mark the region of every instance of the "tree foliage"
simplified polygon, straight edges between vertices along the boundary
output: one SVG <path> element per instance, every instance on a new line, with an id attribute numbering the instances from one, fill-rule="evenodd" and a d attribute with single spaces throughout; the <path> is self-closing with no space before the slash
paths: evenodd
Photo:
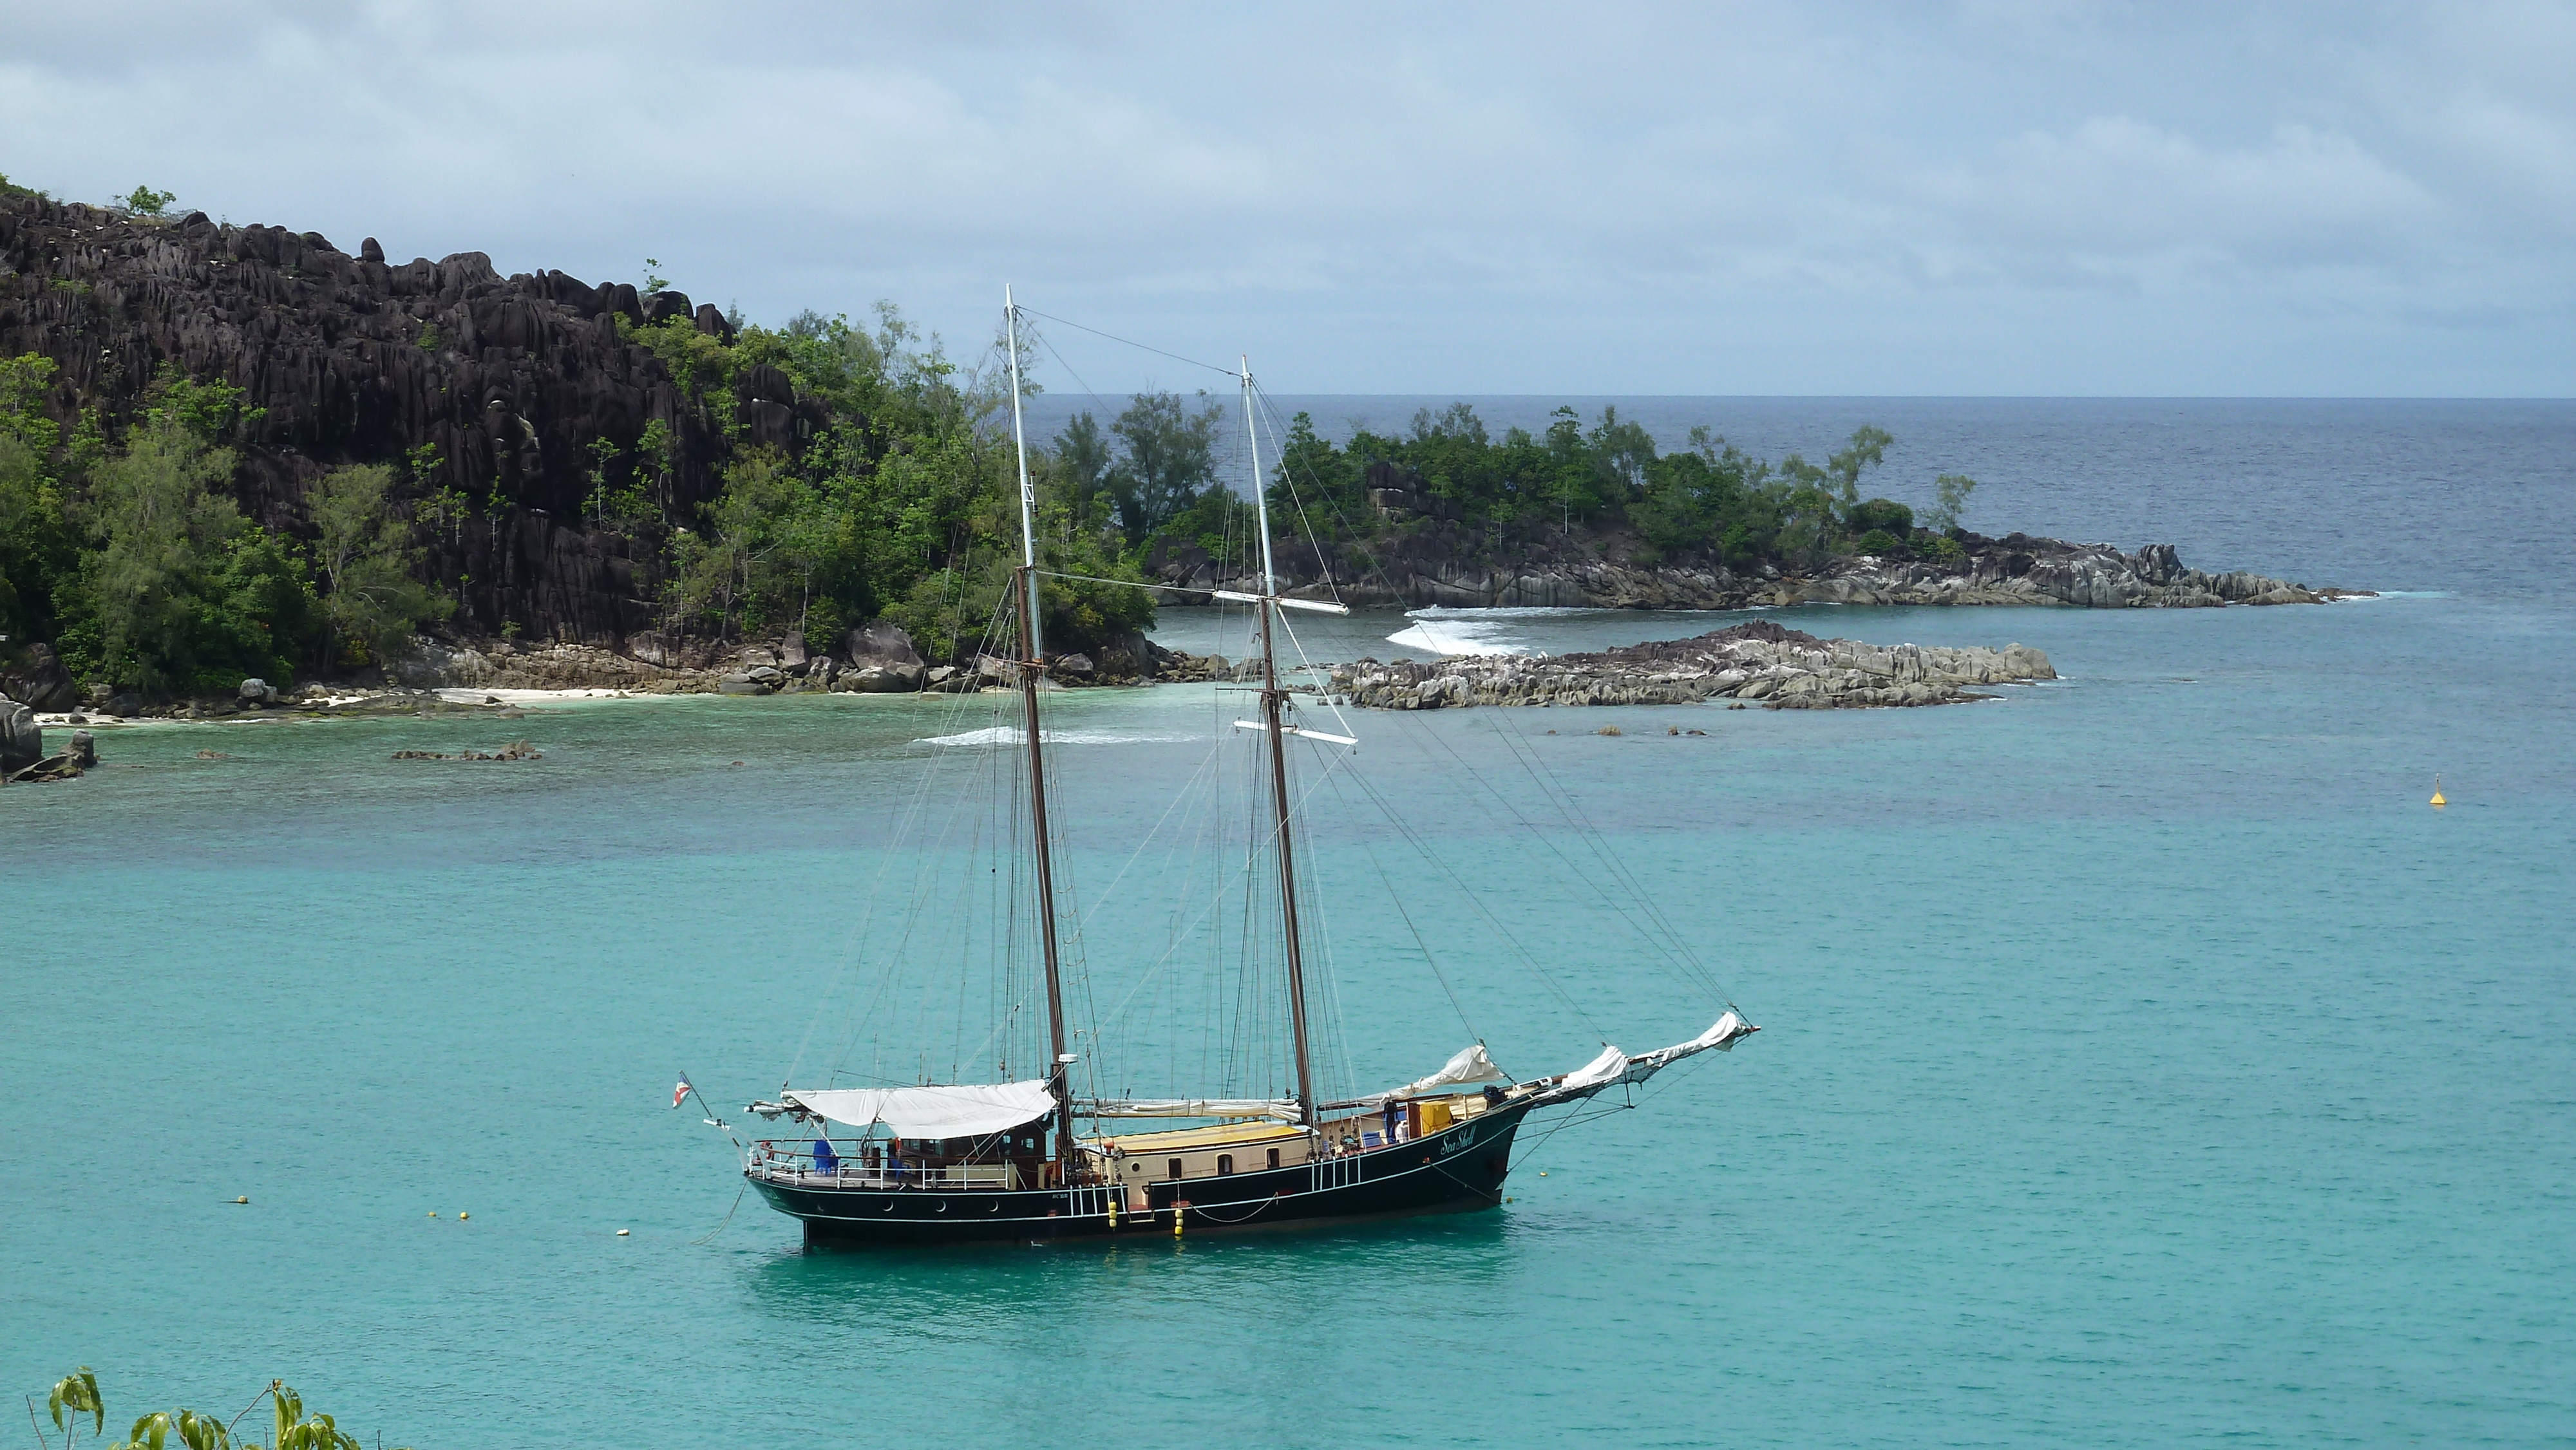
<path id="1" fill-rule="evenodd" d="M 275 1379 L 230 1420 L 184 1408 L 149 1413 L 135 1420 L 125 1439 L 116 1443 L 112 1450 L 167 1450 L 173 1437 L 187 1450 L 365 1450 L 358 1436 L 340 1428 L 332 1415 L 306 1410 L 299 1394 Z M 85 1366 L 60 1379 L 48 1394 L 47 1409 L 56 1430 L 64 1435 L 63 1450 L 69 1450 L 80 1437 L 82 1416 L 89 1415 L 91 1440 L 104 1439 L 105 1409 L 95 1373 Z M 241 1422 L 265 1403 L 269 1406 L 269 1435 L 235 1437 Z"/>
<path id="2" fill-rule="evenodd" d="M 1105 486 L 1130 543 L 1140 543 L 1185 510 L 1215 483 L 1214 444 L 1225 413 L 1201 391 L 1195 405 L 1174 392 L 1139 393 L 1109 426 L 1121 446 L 1116 460 L 1106 469 Z"/>
<path id="3" fill-rule="evenodd" d="M 960 367 L 889 305 L 880 304 L 872 328 L 806 311 L 777 329 L 743 326 L 731 343 L 673 321 L 632 333 L 703 397 L 722 397 L 750 367 L 773 367 L 790 379 L 799 404 L 825 421 L 795 455 L 735 443 L 715 499 L 688 514 L 666 513 L 674 624 L 722 640 L 800 632 L 811 648 L 830 652 L 848 627 L 881 616 L 901 622 L 934 658 L 973 651 L 1019 557 L 1016 466 L 1008 423 L 1008 369 L 1000 340 L 974 367 Z M 1044 564 L 1054 573 L 1140 580 L 1109 524 L 1111 455 L 1096 423 L 1085 418 L 1056 449 L 1031 453 Z M 1053 651 L 1087 650 L 1151 622 L 1151 599 L 1143 591 L 1053 577 L 1041 587 L 1042 616 Z M 636 451 L 641 471 L 668 478 L 670 437 L 649 426 Z M 613 492 L 612 466 L 604 459 L 599 487 Z"/>
<path id="4" fill-rule="evenodd" d="M 222 487 L 233 473 L 235 455 L 167 417 L 142 430 L 123 452 L 95 469 L 79 511 L 92 546 L 81 555 L 78 584 L 66 613 L 61 652 L 74 671 L 157 693 L 225 693 L 247 675 L 285 678 L 319 623 L 308 567 L 295 543 L 249 523 Z"/>
<path id="5" fill-rule="evenodd" d="M 422 624 L 446 617 L 455 606 L 420 579 L 422 552 L 412 541 L 412 525 L 393 510 L 394 471 L 388 464 L 350 465 L 326 472 L 315 484 L 310 507 L 316 531 L 315 557 L 327 589 L 321 606 L 351 657 L 389 662 L 399 657 Z"/>
<path id="6" fill-rule="evenodd" d="M 1682 450 L 1662 454 L 1646 429 L 1607 406 L 1588 428 L 1573 407 L 1556 408 L 1543 434 L 1508 428 L 1498 440 L 1467 403 L 1439 410 L 1420 409 L 1401 438 L 1361 429 L 1340 447 L 1321 437 L 1305 413 L 1292 421 L 1271 486 L 1275 519 L 1296 499 L 1364 540 L 1460 524 L 1502 548 L 1583 529 L 1607 536 L 1632 535 L 1639 553 L 1652 558 L 1707 557 L 1734 567 L 1810 568 L 1862 544 L 1890 553 L 1929 543 L 1905 504 L 1859 497 L 1861 480 L 1882 465 L 1893 436 L 1874 426 L 1862 426 L 1820 463 L 1793 453 L 1774 466 L 1697 427 Z M 1938 498 L 1962 502 L 1973 481 L 1945 474 Z M 1939 528 L 1944 524 L 1938 502 L 1930 514 Z"/>
<path id="7" fill-rule="evenodd" d="M 1978 485 L 1973 478 L 1956 474 L 1943 474 L 1935 480 L 1936 503 L 1927 515 L 1927 526 L 1943 534 L 1954 534 L 1963 527 L 1962 521 L 1970 495 Z"/>

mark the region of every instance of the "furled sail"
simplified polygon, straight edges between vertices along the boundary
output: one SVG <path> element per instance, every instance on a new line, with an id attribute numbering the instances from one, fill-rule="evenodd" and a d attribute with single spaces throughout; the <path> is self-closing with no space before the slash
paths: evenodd
<path id="1" fill-rule="evenodd" d="M 1041 1118 L 1056 1110 L 1056 1101 L 1044 1079 L 996 1084 L 967 1084 L 874 1089 L 795 1090 L 781 1093 L 785 1101 L 836 1122 L 863 1128 L 882 1122 L 899 1137 L 934 1139 L 974 1137 L 1001 1132 Z"/>
<path id="2" fill-rule="evenodd" d="M 1704 1032 L 1690 1040 L 1630 1058 L 1615 1046 L 1606 1046 L 1601 1054 L 1583 1067 L 1568 1073 L 1540 1094 L 1541 1102 L 1564 1101 L 1587 1097 L 1612 1084 L 1639 1084 L 1667 1065 L 1706 1050 L 1730 1051 L 1736 1041 L 1762 1029 L 1746 1022 L 1731 1008 Z"/>
<path id="3" fill-rule="evenodd" d="M 1506 1075 L 1491 1059 L 1483 1043 L 1475 1043 L 1459 1051 L 1437 1072 L 1393 1090 L 1387 1096 L 1403 1096 L 1427 1093 L 1446 1086 L 1503 1081 Z"/>
<path id="4" fill-rule="evenodd" d="M 1565 1075 L 1558 1087 L 1564 1089 L 1595 1087 L 1619 1079 L 1631 1067 L 1631 1059 L 1615 1046 L 1606 1046 L 1601 1054 L 1585 1066 Z"/>
<path id="5" fill-rule="evenodd" d="M 1392 1099 L 1435 1093 L 1446 1087 L 1503 1081 L 1508 1077 L 1492 1060 L 1483 1044 L 1477 1043 L 1462 1049 L 1435 1073 L 1395 1088 L 1362 1097 L 1324 1104 L 1327 1109 L 1336 1110 L 1354 1108 L 1375 1109 Z"/>
<path id="6" fill-rule="evenodd" d="M 1076 1113 L 1096 1118 L 1235 1118 L 1272 1117 L 1294 1123 L 1302 1118 L 1296 1100 L 1238 1099 L 1077 1100 Z"/>

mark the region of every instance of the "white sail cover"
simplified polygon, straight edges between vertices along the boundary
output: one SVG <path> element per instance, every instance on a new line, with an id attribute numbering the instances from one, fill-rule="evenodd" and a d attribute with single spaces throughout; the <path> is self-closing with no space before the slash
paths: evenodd
<path id="1" fill-rule="evenodd" d="M 1053 1113 L 1057 1104 L 1044 1079 L 996 1084 L 969 1084 L 880 1089 L 789 1090 L 782 1098 L 835 1122 L 863 1128 L 882 1122 L 898 1137 L 933 1139 L 974 1137 L 1002 1132 Z"/>
<path id="2" fill-rule="evenodd" d="M 1403 1096 L 1427 1093 L 1442 1087 L 1501 1081 L 1506 1076 L 1490 1058 L 1483 1044 L 1477 1043 L 1460 1050 L 1437 1072 L 1391 1091 L 1385 1096 Z"/>
<path id="3" fill-rule="evenodd" d="M 1583 1067 L 1565 1075 L 1541 1096 L 1540 1101 L 1557 1101 L 1588 1095 L 1611 1083 L 1640 1084 L 1666 1065 L 1707 1050 L 1730 1051 L 1736 1041 L 1759 1030 L 1730 1008 L 1705 1032 L 1690 1040 L 1630 1058 L 1615 1046 L 1606 1046 L 1600 1055 Z"/>
<path id="4" fill-rule="evenodd" d="M 1616 1046 L 1606 1046 L 1601 1054 L 1585 1066 L 1565 1075 L 1559 1085 L 1563 1090 L 1590 1087 L 1616 1080 L 1630 1068 L 1630 1059 Z"/>
<path id="5" fill-rule="evenodd" d="M 1296 1123 L 1302 1116 L 1295 1100 L 1229 1099 L 1169 1099 L 1165 1100 L 1085 1100 L 1077 1104 L 1079 1111 L 1095 1118 L 1237 1118 L 1270 1117 Z"/>

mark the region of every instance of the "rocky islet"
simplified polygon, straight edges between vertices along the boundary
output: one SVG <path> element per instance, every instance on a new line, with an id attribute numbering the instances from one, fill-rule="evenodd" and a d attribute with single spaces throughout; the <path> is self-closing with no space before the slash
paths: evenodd
<path id="1" fill-rule="evenodd" d="M 1873 645 L 1846 639 L 1826 639 L 1757 619 L 1692 638 L 1558 656 L 1464 656 L 1429 661 L 1360 662 L 1334 667 L 1330 677 L 1333 694 L 1356 706 L 1408 710 L 1484 705 L 1525 706 L 1670 705 L 1726 700 L 1776 709 L 1899 707 L 1947 704 L 1988 698 L 1983 688 L 2055 679 L 2056 673 L 2044 652 L 2016 643 L 2002 649 Z"/>

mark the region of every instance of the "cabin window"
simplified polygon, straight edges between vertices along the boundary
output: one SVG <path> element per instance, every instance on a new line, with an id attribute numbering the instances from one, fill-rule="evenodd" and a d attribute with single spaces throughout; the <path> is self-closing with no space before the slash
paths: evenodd
<path id="1" fill-rule="evenodd" d="M 1168 1178 L 1175 1180 L 1181 1179 L 1183 1175 L 1183 1160 L 1176 1158 L 1168 1160 Z"/>
<path id="2" fill-rule="evenodd" d="M 1268 1150 L 1268 1159 L 1267 1166 L 1271 1169 L 1278 1169 L 1281 1165 L 1281 1154 L 1279 1149 L 1274 1147 Z"/>
<path id="3" fill-rule="evenodd" d="M 1128 1166 L 1129 1172 L 1141 1172 L 1141 1163 L 1131 1162 Z"/>
<path id="4" fill-rule="evenodd" d="M 1221 1176 L 1231 1175 L 1234 1171 L 1233 1159 L 1231 1155 L 1220 1155 L 1217 1159 L 1217 1173 Z"/>

